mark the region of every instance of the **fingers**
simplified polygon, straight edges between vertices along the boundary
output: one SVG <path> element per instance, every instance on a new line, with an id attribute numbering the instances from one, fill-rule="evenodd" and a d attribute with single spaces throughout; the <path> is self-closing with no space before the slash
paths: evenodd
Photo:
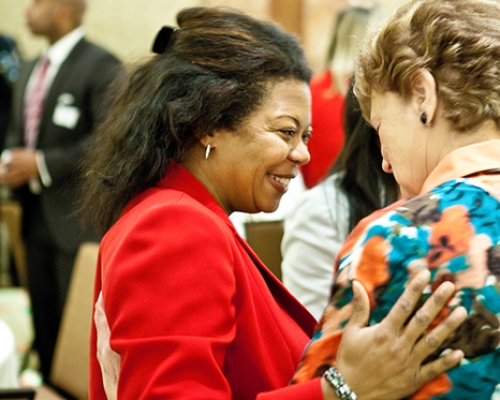
<path id="1" fill-rule="evenodd" d="M 442 357 L 441 357 L 434 361 L 426 364 L 421 367 L 416 377 L 415 387 L 420 387 L 429 381 L 433 380 L 443 373 L 452 368 L 456 366 L 463 359 L 464 353 L 460 350 L 455 350 Z"/>
<path id="2" fill-rule="evenodd" d="M 413 311 L 424 290 L 430 279 L 430 274 L 428 270 L 421 270 L 411 281 L 405 290 L 382 323 L 383 324 L 389 324 L 391 329 L 397 331 L 401 329 Z"/>
<path id="3" fill-rule="evenodd" d="M 367 293 L 362 284 L 354 280 L 352 283 L 353 295 L 353 299 L 352 303 L 353 307 L 353 311 L 348 323 L 344 329 L 349 330 L 355 327 L 363 327 L 367 325 L 369 319 L 370 307 L 369 298 Z"/>
<path id="4" fill-rule="evenodd" d="M 108 328 L 108 324 L 104 310 L 103 303 L 102 292 L 100 292 L 99 295 L 97 302 L 95 303 L 94 320 L 97 329 L 104 328 Z"/>
<path id="5" fill-rule="evenodd" d="M 434 319 L 445 305 L 449 299 L 454 294 L 455 288 L 451 282 L 444 282 L 433 293 L 420 308 L 411 319 L 407 326 L 405 334 L 406 334 L 408 340 L 412 342 L 416 342 L 420 336 L 424 333 Z"/>
<path id="6" fill-rule="evenodd" d="M 120 367 L 120 355 L 112 350 L 110 346 L 110 331 L 103 304 L 102 292 L 101 292 L 95 305 L 94 320 L 97 331 L 97 358 L 101 368 L 103 380 L 103 384 L 108 400 L 113 400 L 117 399 L 117 389 Z"/>
<path id="7" fill-rule="evenodd" d="M 467 312 L 465 308 L 459 307 L 452 312 L 449 316 L 430 332 L 422 337 L 415 346 L 414 353 L 418 360 L 424 360 L 436 350 L 437 350 L 442 343 L 464 322 L 467 317 Z M 447 369 L 457 364 L 453 361 L 451 365 Z M 448 358 L 444 362 L 448 362 Z"/>

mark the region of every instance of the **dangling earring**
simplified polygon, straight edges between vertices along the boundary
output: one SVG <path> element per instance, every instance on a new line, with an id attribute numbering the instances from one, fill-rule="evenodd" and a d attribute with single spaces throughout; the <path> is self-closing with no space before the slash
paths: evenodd
<path id="1" fill-rule="evenodd" d="M 428 121 L 427 113 L 425 112 L 423 112 L 420 117 L 421 122 L 425 125 L 427 125 L 427 119 Z"/>
<path id="2" fill-rule="evenodd" d="M 206 148 L 205 155 L 205 159 L 208 159 L 211 149 L 211 147 L 209 143 Z"/>

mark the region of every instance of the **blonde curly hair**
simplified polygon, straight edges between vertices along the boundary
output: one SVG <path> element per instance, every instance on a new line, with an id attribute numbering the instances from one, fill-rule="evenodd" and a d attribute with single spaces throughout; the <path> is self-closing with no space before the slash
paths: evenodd
<path id="1" fill-rule="evenodd" d="M 493 120 L 500 129 L 500 3 L 495 0 L 413 0 L 399 8 L 380 29 L 372 34 L 362 48 L 355 71 L 355 93 L 358 98 L 364 117 L 369 121 L 371 106 L 371 89 L 380 92 L 395 92 L 409 101 L 416 71 L 422 68 L 428 70 L 435 78 L 442 113 L 456 131 L 463 132 L 472 130 L 486 120 Z"/>

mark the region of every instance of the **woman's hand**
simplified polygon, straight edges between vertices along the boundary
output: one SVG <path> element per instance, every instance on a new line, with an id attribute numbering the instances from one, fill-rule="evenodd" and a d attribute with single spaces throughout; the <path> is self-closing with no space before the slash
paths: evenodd
<path id="1" fill-rule="evenodd" d="M 112 350 L 110 346 L 110 330 L 104 310 L 102 296 L 102 291 L 95 305 L 94 320 L 97 331 L 97 356 L 101 369 L 104 389 L 108 400 L 116 400 L 121 357 L 120 355 Z"/>
<path id="2" fill-rule="evenodd" d="M 464 321 L 467 315 L 466 310 L 461 307 L 454 310 L 448 318 L 426 335 L 425 331 L 454 292 L 454 285 L 449 282 L 444 282 L 406 324 L 430 278 L 429 272 L 425 269 L 413 279 L 386 318 L 376 325 L 366 327 L 370 312 L 368 295 L 359 282 L 353 282 L 354 298 L 353 302 L 354 308 L 351 318 L 344 331 L 335 365 L 346 381 L 357 395 L 359 400 L 380 399 L 388 400 L 404 398 L 418 390 L 422 385 L 458 364 L 463 357 L 463 353 L 459 350 L 453 351 L 432 362 L 422 365 L 425 359 L 438 348 L 441 343 Z M 322 382 L 325 389 L 326 382 Z"/>
<path id="3" fill-rule="evenodd" d="M 409 323 L 405 324 L 412 312 L 429 280 L 429 272 L 425 270 L 419 273 L 412 281 L 386 318 L 377 325 L 366 327 L 370 310 L 367 293 L 357 281 L 353 283 L 354 297 L 353 302 L 354 308 L 351 318 L 344 331 L 335 365 L 346 381 L 357 395 L 359 400 L 394 400 L 403 398 L 415 392 L 424 384 L 459 363 L 463 356 L 461 351 L 454 351 L 432 362 L 422 365 L 425 359 L 436 350 L 439 346 L 465 319 L 467 315 L 465 309 L 459 307 L 451 313 L 448 318 L 426 335 L 426 329 L 454 292 L 453 284 L 446 282 L 441 285 L 412 318 Z M 110 332 L 103 306 L 102 295 L 100 295 L 95 307 L 94 319 L 97 330 L 97 356 L 102 370 L 104 387 L 108 400 L 116 400 L 120 363 L 120 355 L 110 348 Z M 322 386 L 326 399 L 336 399 L 333 390 L 323 378 Z"/>

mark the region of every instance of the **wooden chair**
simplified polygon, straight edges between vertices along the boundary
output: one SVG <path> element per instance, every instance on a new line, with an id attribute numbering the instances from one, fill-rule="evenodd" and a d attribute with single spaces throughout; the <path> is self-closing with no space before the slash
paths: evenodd
<path id="1" fill-rule="evenodd" d="M 12 254 L 19 280 L 20 284 L 25 288 L 27 288 L 27 279 L 24 242 L 21 235 L 22 206 L 18 202 L 11 200 L 2 200 L 0 203 L 0 219 L 5 225 L 7 229 L 9 247 Z"/>
<path id="2" fill-rule="evenodd" d="M 283 221 L 279 220 L 280 221 L 257 221 L 245 223 L 245 231 L 247 241 L 252 248 L 268 268 L 281 280 L 281 264 L 282 260 L 281 249 L 281 243 L 283 235 Z"/>

